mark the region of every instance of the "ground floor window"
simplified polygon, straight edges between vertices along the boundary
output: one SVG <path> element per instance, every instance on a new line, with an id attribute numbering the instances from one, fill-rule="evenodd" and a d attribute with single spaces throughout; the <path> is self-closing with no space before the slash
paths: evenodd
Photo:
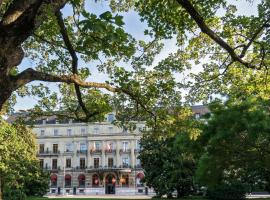
<path id="1" fill-rule="evenodd" d="M 65 174 L 65 187 L 71 187 L 71 175 L 67 174 L 66 176 Z"/>
<path id="2" fill-rule="evenodd" d="M 85 187 L 85 175 L 81 174 L 78 176 L 79 186 L 80 187 Z"/>
<path id="3" fill-rule="evenodd" d="M 129 185 L 129 175 L 122 175 L 121 182 L 123 187 L 128 187 Z"/>
<path id="4" fill-rule="evenodd" d="M 51 187 L 56 187 L 57 185 L 57 176 L 58 175 L 54 174 L 52 175 L 51 176 Z"/>
<path id="5" fill-rule="evenodd" d="M 99 185 L 99 178 L 97 174 L 94 174 L 92 177 L 92 186 L 94 187 L 98 187 Z"/>

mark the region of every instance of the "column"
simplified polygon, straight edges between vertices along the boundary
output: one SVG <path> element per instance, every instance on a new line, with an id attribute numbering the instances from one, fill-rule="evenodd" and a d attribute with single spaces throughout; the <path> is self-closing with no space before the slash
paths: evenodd
<path id="1" fill-rule="evenodd" d="M 105 167 L 105 141 L 102 141 L 102 157 L 101 155 L 102 163 L 102 167 Z"/>
<path id="2" fill-rule="evenodd" d="M 134 168 L 135 166 L 135 156 L 134 152 L 135 148 L 134 140 L 132 140 L 131 143 L 130 147 L 131 151 L 131 159 L 130 157 L 131 161 L 131 167 Z"/>
<path id="3" fill-rule="evenodd" d="M 121 164 L 120 150 L 121 146 L 119 145 L 121 145 L 120 141 L 116 141 L 116 167 L 119 167 Z"/>

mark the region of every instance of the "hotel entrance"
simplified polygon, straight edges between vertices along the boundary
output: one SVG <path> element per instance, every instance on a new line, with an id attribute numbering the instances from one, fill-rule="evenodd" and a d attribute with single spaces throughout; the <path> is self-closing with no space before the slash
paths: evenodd
<path id="1" fill-rule="evenodd" d="M 106 176 L 105 187 L 105 194 L 115 194 L 115 186 L 116 180 L 114 176 L 115 175 L 110 174 Z"/>

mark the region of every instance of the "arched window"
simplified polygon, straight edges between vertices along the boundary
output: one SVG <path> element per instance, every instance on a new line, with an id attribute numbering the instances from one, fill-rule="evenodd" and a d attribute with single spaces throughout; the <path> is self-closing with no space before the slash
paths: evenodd
<path id="1" fill-rule="evenodd" d="M 99 178 L 97 174 L 94 174 L 92 177 L 92 186 L 94 187 L 98 187 L 99 185 Z"/>
<path id="2" fill-rule="evenodd" d="M 53 187 L 57 187 L 57 176 L 58 175 L 54 174 L 52 175 L 51 176 L 51 186 Z"/>
<path id="3" fill-rule="evenodd" d="M 121 182 L 123 187 L 128 187 L 129 185 L 129 175 L 122 175 Z"/>
<path id="4" fill-rule="evenodd" d="M 140 172 L 136 175 L 136 185 L 139 186 L 143 186 L 142 179 L 143 181 L 144 175 L 144 174 Z"/>
<path id="5" fill-rule="evenodd" d="M 81 174 L 78 176 L 79 187 L 85 187 L 85 175 Z"/>
<path id="6" fill-rule="evenodd" d="M 65 187 L 71 187 L 71 175 L 67 174 L 66 176 L 65 174 Z"/>

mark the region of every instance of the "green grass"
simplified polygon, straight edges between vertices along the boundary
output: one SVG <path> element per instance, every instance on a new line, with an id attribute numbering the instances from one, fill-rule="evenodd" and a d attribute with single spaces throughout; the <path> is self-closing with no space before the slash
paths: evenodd
<path id="1" fill-rule="evenodd" d="M 72 200 L 70 199 L 77 200 L 132 200 L 130 199 L 112 199 L 96 198 L 51 198 L 35 197 L 30 197 L 26 199 L 29 200 L 54 200 L 58 199 L 56 200 Z M 206 198 L 200 197 L 190 197 L 186 198 L 181 199 L 183 200 L 207 200 Z M 270 200 L 270 198 L 255 198 L 257 199 L 253 199 L 256 200 Z M 170 200 L 168 199 L 159 199 L 155 198 L 154 200 Z M 176 200 L 175 198 L 174 200 Z"/>

